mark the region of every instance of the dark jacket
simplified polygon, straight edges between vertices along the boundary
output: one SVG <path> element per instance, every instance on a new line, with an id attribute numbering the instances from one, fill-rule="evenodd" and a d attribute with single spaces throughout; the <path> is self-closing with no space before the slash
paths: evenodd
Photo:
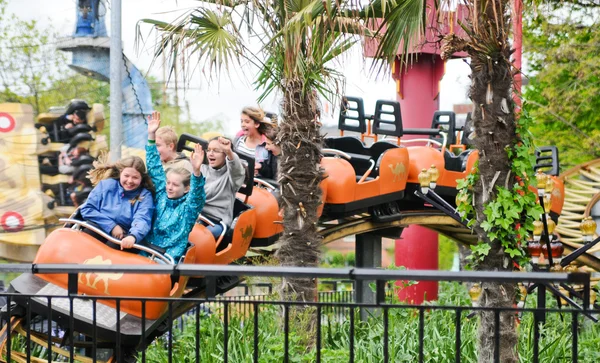
<path id="1" fill-rule="evenodd" d="M 261 163 L 261 167 L 258 172 L 260 177 L 268 179 L 273 179 L 273 180 L 277 179 L 278 161 L 278 157 L 273 154 L 270 150 L 268 153 L 268 158 Z"/>

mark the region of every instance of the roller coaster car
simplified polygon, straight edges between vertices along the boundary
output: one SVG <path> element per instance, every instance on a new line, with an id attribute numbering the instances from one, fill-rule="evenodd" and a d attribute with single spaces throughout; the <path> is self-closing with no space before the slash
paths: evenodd
<path id="1" fill-rule="evenodd" d="M 36 298 L 27 298 L 15 296 L 16 303 L 24 307 L 30 306 L 32 313 L 48 317 L 51 310 L 52 320 L 64 324 L 70 320 L 70 304 L 68 300 L 55 297 L 67 296 L 75 284 L 79 295 L 106 297 L 160 298 L 181 297 L 187 284 L 188 278 L 182 276 L 173 282 L 169 275 L 135 274 L 106 272 L 79 274 L 77 281 L 69 281 L 68 274 L 23 274 L 11 282 L 11 288 L 14 292 L 26 295 L 40 296 Z M 140 255 L 113 249 L 84 232 L 79 228 L 88 228 L 114 243 L 120 242 L 93 226 L 75 219 L 62 219 L 67 225 L 51 233 L 39 249 L 33 264 L 66 264 L 103 265 L 135 265 L 142 269 L 146 266 L 157 265 L 154 260 Z M 157 322 L 165 318 L 168 305 L 167 301 L 148 301 L 143 306 L 140 301 L 124 299 L 119 301 L 118 306 L 121 315 L 117 315 L 116 300 L 98 299 L 95 308 L 90 300 L 74 300 L 72 312 L 76 331 L 90 335 L 94 334 L 92 321 L 96 321 L 96 328 L 99 339 L 114 341 L 118 318 L 124 344 L 136 344 L 141 334 L 141 317 L 145 316 L 146 328 L 150 329 Z M 155 259 L 160 259 L 165 264 L 174 264 L 173 260 L 160 247 L 136 244 L 135 248 L 151 255 Z M 189 246 L 181 263 L 194 263 L 196 256 L 195 246 Z M 46 296 L 55 296 L 51 301 Z M 95 318 L 92 314 L 95 309 Z"/>

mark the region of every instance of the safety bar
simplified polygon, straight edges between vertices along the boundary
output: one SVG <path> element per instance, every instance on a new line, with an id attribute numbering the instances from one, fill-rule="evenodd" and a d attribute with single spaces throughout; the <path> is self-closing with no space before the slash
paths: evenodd
<path id="1" fill-rule="evenodd" d="M 92 225 L 85 222 L 74 219 L 68 218 L 62 218 L 58 220 L 63 223 L 73 224 L 82 227 L 89 229 L 98 234 L 109 241 L 118 245 L 121 245 L 121 241 L 107 234 L 103 231 L 97 227 Z M 134 244 L 132 248 L 145 252 L 151 255 L 158 258 L 167 264 L 175 264 L 173 258 L 167 254 L 162 254 L 158 252 L 151 248 L 138 244 Z"/>
<path id="2" fill-rule="evenodd" d="M 277 188 L 271 184 L 261 179 L 255 177 L 254 180 L 255 183 L 261 186 L 263 186 L 270 190 L 276 190 Z"/>
<path id="3" fill-rule="evenodd" d="M 443 142 L 441 143 L 438 141 L 431 139 L 420 139 L 422 138 L 416 139 L 404 140 L 400 140 L 401 143 L 424 142 L 426 142 L 428 147 L 432 144 L 431 143 L 438 145 L 442 149 L 446 147 L 447 141 L 447 133 L 439 130 L 436 130 L 435 136 L 436 135 L 441 135 L 443 139 Z M 428 129 L 423 129 L 426 130 Z"/>
<path id="4" fill-rule="evenodd" d="M 348 154 L 342 151 L 335 149 L 329 149 L 325 148 L 327 149 L 322 149 L 322 153 L 325 154 L 332 154 L 337 156 L 341 156 L 348 160 L 351 160 L 351 156 Z"/>
<path id="5" fill-rule="evenodd" d="M 373 159 L 369 159 L 370 163 L 371 164 L 369 168 L 363 175 L 359 181 L 358 184 L 362 183 L 369 176 L 375 165 L 375 161 Z"/>
<path id="6" fill-rule="evenodd" d="M 219 236 L 216 242 L 216 246 L 218 247 L 223 239 L 225 235 L 227 230 L 227 226 L 223 221 L 219 221 L 219 224 L 223 227 L 223 231 L 222 232 Z M 199 214 L 197 219 L 200 220 L 210 226 L 213 227 L 215 226 L 215 223 L 210 220 L 202 215 L 203 214 Z"/>

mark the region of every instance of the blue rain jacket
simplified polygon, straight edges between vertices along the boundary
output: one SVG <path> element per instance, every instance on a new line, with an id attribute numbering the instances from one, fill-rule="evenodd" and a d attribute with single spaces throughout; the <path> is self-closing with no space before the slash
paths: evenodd
<path id="1" fill-rule="evenodd" d="M 138 243 L 142 241 L 151 229 L 151 224 L 154 206 L 152 195 L 150 191 L 144 188 L 139 188 L 132 191 L 125 191 L 119 181 L 111 178 L 101 181 L 90 193 L 85 203 L 81 206 L 80 211 L 83 218 L 96 224 L 105 232 L 109 234 L 117 224 L 125 231 L 125 235 L 133 235 Z"/>
<path id="2" fill-rule="evenodd" d="M 169 199 L 166 190 L 166 175 L 160 160 L 156 145 L 146 145 L 146 161 L 149 174 L 155 186 L 155 207 L 153 222 L 153 227 L 147 239 L 151 243 L 165 249 L 167 253 L 177 262 L 180 258 L 185 253 L 189 235 L 205 203 L 205 193 L 204 189 L 205 179 L 201 174 L 198 178 L 192 172 L 189 192 L 178 199 Z"/>

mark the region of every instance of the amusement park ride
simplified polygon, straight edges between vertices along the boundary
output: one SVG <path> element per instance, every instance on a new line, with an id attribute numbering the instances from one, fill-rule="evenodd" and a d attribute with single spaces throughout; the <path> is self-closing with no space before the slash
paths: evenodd
<path id="1" fill-rule="evenodd" d="M 321 184 L 323 204 L 319 224 L 324 244 L 354 234 L 359 245 L 374 245 L 382 237 L 399 238 L 407 226 L 420 225 L 468 245 L 477 241 L 457 211 L 457 180 L 467 176 L 478 159 L 478 152 L 470 146 L 469 126 L 457 128 L 454 112 L 434 112 L 430 128 L 404 127 L 400 101 L 377 101 L 373 115 L 365 114 L 362 98 L 345 97 L 339 120 L 340 137 L 326 137 L 321 164 L 327 176 Z M 103 107 L 76 100 L 67 107 L 38 115 L 36 124 L 31 106 L 18 104 L 0 104 L 0 253 L 6 259 L 44 264 L 104 264 L 148 266 L 158 264 L 152 259 L 112 249 L 80 230 L 93 227 L 78 219 L 76 204 L 81 203 L 91 188 L 85 177 L 94 159 L 107 146 L 100 133 L 104 125 Z M 536 178 L 539 200 L 546 213 L 535 226 L 534 237 L 528 247 L 534 269 L 551 270 L 584 268 L 600 271 L 600 260 L 593 254 L 600 239 L 594 238 L 600 205 L 600 159 L 560 175 L 556 147 L 539 149 Z M 182 261 L 174 261 L 156 246 L 138 246 L 166 264 L 227 264 L 244 261 L 248 251 L 272 251 L 282 230 L 280 207 L 274 194 L 278 187 L 276 181 L 255 179 L 253 158 L 244 158 L 247 165 L 246 179 L 236 198 L 233 223 L 216 240 L 204 226 L 197 224 L 189 236 L 189 247 Z M 28 324 L 24 311 L 50 319 L 61 325 L 73 318 L 73 330 L 88 336 L 96 336 L 109 344 L 119 342 L 128 347 L 143 347 L 163 332 L 161 324 L 186 312 L 194 304 L 178 303 L 167 314 L 167 303 L 154 301 L 143 305 L 134 299 L 121 302 L 118 315 L 114 301 L 98 300 L 98 316 L 113 317 L 100 320 L 92 327 L 91 309 L 83 302 L 70 312 L 69 307 L 39 299 L 14 297 L 15 305 L 4 310 L 17 324 Z M 209 286 L 202 276 L 172 278 L 167 275 L 136 275 L 101 273 L 81 275 L 78 281 L 70 281 L 66 275 L 37 275 L 26 273 L 13 280 L 10 291 L 25 295 L 68 295 L 67 290 L 74 284 L 78 293 L 87 295 L 194 299 L 205 295 Z M 93 37 L 71 40 L 63 47 L 73 52 L 75 68 L 82 70 L 86 63 L 79 60 L 107 52 L 88 53 L 91 44 L 98 41 Z M 88 124 L 75 126 L 65 143 L 55 121 L 76 108 L 86 111 Z M 589 291 L 566 290 L 565 286 L 531 286 L 528 290 L 549 291 L 578 308 L 574 298 L 589 296 Z M 59 171 L 60 150 L 84 149 L 86 154 L 67 175 Z M 78 24 L 76 34 L 91 29 L 102 33 L 101 16 L 94 15 Z M 190 151 L 192 142 L 206 146 L 207 141 L 192 135 L 183 134 L 178 143 L 178 151 Z M 240 281 L 222 277 L 211 293 L 223 293 Z M 142 115 L 148 112 L 136 96 L 134 115 Z M 140 92 L 130 77 L 126 92 Z M 135 131 L 139 116 L 129 118 Z M 581 231 L 574 231 L 582 217 Z M 108 235 L 104 235 L 110 241 L 121 243 Z M 124 66 L 131 70 L 132 66 L 126 60 Z"/>

